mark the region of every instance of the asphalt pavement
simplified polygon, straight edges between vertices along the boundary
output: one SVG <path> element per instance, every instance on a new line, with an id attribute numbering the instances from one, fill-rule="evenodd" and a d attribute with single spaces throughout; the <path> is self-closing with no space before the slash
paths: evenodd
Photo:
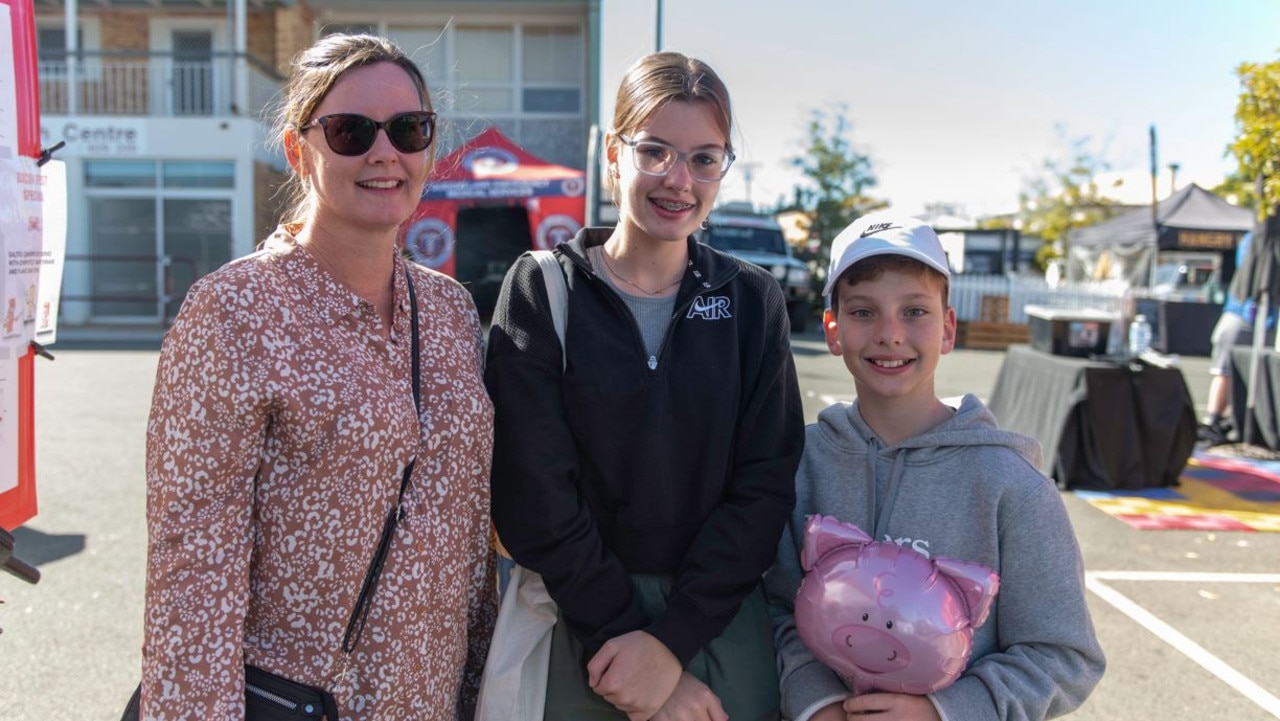
<path id="1" fill-rule="evenodd" d="M 17 555 L 38 566 L 44 578 L 34 587 L 0 575 L 0 721 L 115 721 L 139 678 L 146 531 L 143 514 L 143 446 L 147 412 L 158 354 L 153 350 L 75 350 L 52 347 L 58 359 L 37 364 L 36 421 L 40 515 L 15 532 Z M 1107 675 L 1086 705 L 1068 718 L 1078 721 L 1112 720 L 1141 721 L 1218 718 L 1246 721 L 1280 718 L 1280 534 L 1133 530 L 1064 492 L 1089 573 L 1091 610 L 1109 660 Z M 840 360 L 828 354 L 818 335 L 811 333 L 793 339 L 808 420 L 832 401 L 852 398 L 852 383 Z M 942 360 L 936 387 L 942 397 L 970 392 L 988 398 L 1004 355 L 1000 351 L 959 351 Z M 1180 363 L 1197 406 L 1202 407 L 1208 382 L 1206 358 L 1184 358 Z"/>

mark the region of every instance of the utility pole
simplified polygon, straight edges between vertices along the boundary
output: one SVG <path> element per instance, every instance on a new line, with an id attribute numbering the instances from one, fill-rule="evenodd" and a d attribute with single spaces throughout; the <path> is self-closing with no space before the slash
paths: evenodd
<path id="1" fill-rule="evenodd" d="M 663 0 L 656 0 L 656 33 L 655 50 L 661 52 L 663 48 L 663 9 L 664 5 Z"/>
<path id="2" fill-rule="evenodd" d="M 1153 245 L 1151 251 L 1148 284 L 1149 289 L 1154 287 L 1155 283 L 1159 250 L 1159 240 L 1160 230 L 1158 218 L 1157 166 L 1157 141 L 1156 126 L 1152 123 L 1149 127 L 1150 172 L 1151 184 L 1151 221 L 1154 234 Z"/>
<path id="3" fill-rule="evenodd" d="M 745 162 L 739 164 L 743 176 L 745 187 L 745 198 L 748 204 L 750 204 L 754 211 L 754 205 L 752 197 L 752 183 L 754 176 L 754 169 L 760 164 L 756 162 Z"/>

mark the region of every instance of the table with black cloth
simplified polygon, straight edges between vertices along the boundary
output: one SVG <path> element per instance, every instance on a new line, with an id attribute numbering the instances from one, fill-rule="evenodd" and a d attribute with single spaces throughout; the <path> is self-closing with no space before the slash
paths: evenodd
<path id="1" fill-rule="evenodd" d="M 1144 314 L 1152 325 L 1153 334 L 1150 346 L 1164 353 L 1191 356 L 1210 356 L 1212 349 L 1212 332 L 1221 314 L 1223 305 L 1204 302 L 1141 298 L 1136 298 L 1136 312 Z"/>
<path id="2" fill-rule="evenodd" d="M 1262 446 L 1274 450 L 1280 449 L 1280 424 L 1277 419 L 1277 413 L 1280 409 L 1280 354 L 1269 346 L 1262 349 L 1259 355 L 1258 387 L 1254 401 L 1253 424 L 1252 432 L 1246 436 L 1247 395 L 1251 364 L 1252 348 L 1246 345 L 1237 345 L 1231 351 L 1232 375 L 1232 414 L 1235 426 L 1241 432 L 1241 442 Z"/>
<path id="3" fill-rule="evenodd" d="M 1175 486 L 1196 442 L 1195 408 L 1180 369 L 1164 368 L 1139 361 L 1076 358 L 1049 354 L 1025 345 L 1013 345 L 1008 350 L 988 405 L 1003 428 L 1039 439 L 1043 452 L 1041 471 L 1054 478 L 1059 487 L 1069 489 L 1121 490 Z"/>

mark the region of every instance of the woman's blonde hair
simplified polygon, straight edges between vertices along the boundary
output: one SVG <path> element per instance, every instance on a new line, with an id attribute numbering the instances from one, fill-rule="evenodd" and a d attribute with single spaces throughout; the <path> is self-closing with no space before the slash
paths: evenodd
<path id="1" fill-rule="evenodd" d="M 350 70 L 382 63 L 391 63 L 404 70 L 416 87 L 421 101 L 421 109 L 431 110 L 431 100 L 425 79 L 417 65 L 393 43 L 383 37 L 361 34 L 333 34 L 322 38 L 294 58 L 288 82 L 283 90 L 273 128 L 273 137 L 282 147 L 285 130 L 299 128 L 311 120 L 315 110 L 342 76 Z M 284 222 L 297 222 L 307 215 L 312 201 L 309 185 L 295 172 L 291 172 L 289 178 L 279 191 L 284 196 L 281 217 Z M 434 163 L 435 141 L 434 136 L 428 149 L 429 166 Z"/>
<path id="2" fill-rule="evenodd" d="M 725 140 L 726 149 L 731 151 L 732 110 L 728 90 L 714 70 L 704 62 L 678 52 L 666 51 L 650 54 L 640 59 L 629 68 L 619 87 L 615 102 L 612 128 L 614 136 L 610 142 L 619 143 L 616 134 L 631 135 L 638 131 L 667 103 L 674 101 L 706 103 L 713 111 L 715 121 Z M 619 189 L 612 175 L 605 172 L 605 183 L 613 198 L 615 204 L 619 204 Z"/>

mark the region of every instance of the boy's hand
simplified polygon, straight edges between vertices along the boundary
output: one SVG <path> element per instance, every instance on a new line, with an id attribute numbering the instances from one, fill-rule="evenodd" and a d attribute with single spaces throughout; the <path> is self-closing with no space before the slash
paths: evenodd
<path id="1" fill-rule="evenodd" d="M 847 715 L 848 721 L 869 721 L 868 716 L 873 716 L 875 721 L 941 721 L 932 703 L 927 697 L 904 694 L 886 693 L 870 693 L 852 697 L 843 702 L 843 708 Z"/>
<path id="2" fill-rule="evenodd" d="M 728 721 L 728 717 L 718 697 L 704 684 L 689 673 L 683 672 L 675 690 L 651 721 Z M 843 721 L 842 717 L 834 721 Z"/>
<path id="3" fill-rule="evenodd" d="M 587 664 L 588 680 L 592 690 L 628 716 L 631 721 L 649 721 L 659 710 L 675 689 L 683 670 L 678 660 L 663 643 L 645 631 L 633 631 L 608 640 Z"/>
<path id="4" fill-rule="evenodd" d="M 841 703 L 837 702 L 824 707 L 815 713 L 810 717 L 810 721 L 847 721 L 848 716 L 842 707 Z"/>

